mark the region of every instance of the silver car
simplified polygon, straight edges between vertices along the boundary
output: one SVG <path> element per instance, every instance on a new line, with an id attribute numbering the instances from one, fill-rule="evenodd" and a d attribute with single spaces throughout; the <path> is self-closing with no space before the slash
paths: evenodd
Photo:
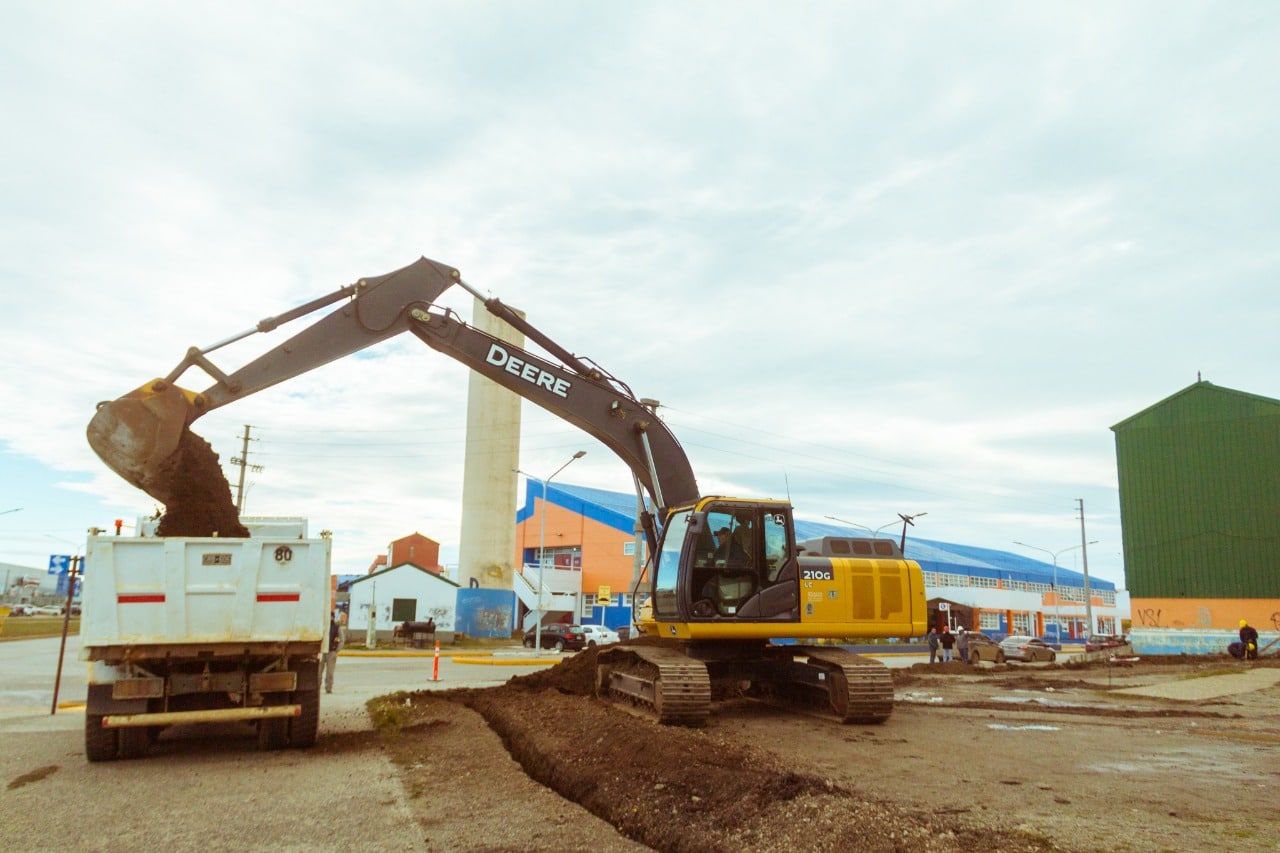
<path id="1" fill-rule="evenodd" d="M 1034 637 L 1021 635 L 1011 635 L 1001 642 L 1000 646 L 1004 653 L 1007 660 L 1027 662 L 1054 662 L 1056 658 L 1056 651 L 1044 641 Z"/>

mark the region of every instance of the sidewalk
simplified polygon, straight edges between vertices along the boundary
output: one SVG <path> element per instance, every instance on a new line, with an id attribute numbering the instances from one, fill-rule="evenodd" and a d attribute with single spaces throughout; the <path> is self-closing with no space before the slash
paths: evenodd
<path id="1" fill-rule="evenodd" d="M 1148 686 L 1118 689 L 1113 693 L 1161 698 L 1183 701 L 1198 701 L 1266 689 L 1280 683 L 1280 668 L 1257 668 L 1197 678 L 1187 678 Z"/>

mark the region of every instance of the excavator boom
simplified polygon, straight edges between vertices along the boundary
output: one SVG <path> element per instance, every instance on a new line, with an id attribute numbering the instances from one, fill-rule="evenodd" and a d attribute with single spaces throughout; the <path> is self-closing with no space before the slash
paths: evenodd
<path id="1" fill-rule="evenodd" d="M 205 413 L 409 330 L 432 347 L 584 430 L 613 450 L 633 471 L 660 512 L 673 505 L 697 500 L 697 485 L 690 465 L 674 434 L 623 385 L 567 351 L 497 299 L 484 299 L 485 308 L 521 331 L 568 366 L 558 364 L 479 331 L 434 303 L 452 284 L 463 284 L 457 269 L 423 258 L 388 275 L 366 278 L 280 316 L 265 319 L 249 330 L 203 349 L 192 348 L 174 370 L 113 401 L 100 403 L 87 431 L 89 443 L 106 464 L 132 484 L 168 505 L 180 487 L 174 459 L 185 431 Z M 257 332 L 265 332 L 343 299 L 346 303 L 273 349 L 230 374 L 222 371 L 208 356 L 218 348 Z M 175 383 L 192 366 L 204 370 L 215 382 L 201 392 L 188 391 Z"/>

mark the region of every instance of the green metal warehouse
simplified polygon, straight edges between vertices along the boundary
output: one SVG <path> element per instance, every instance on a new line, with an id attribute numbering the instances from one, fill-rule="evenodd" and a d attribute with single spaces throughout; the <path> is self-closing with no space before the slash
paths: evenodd
<path id="1" fill-rule="evenodd" d="M 1264 634 L 1264 643 L 1280 629 L 1280 401 L 1199 381 L 1113 426 L 1116 444 L 1126 581 L 1131 597 L 1132 633 L 1135 650 L 1148 653 L 1222 652 L 1244 618 Z"/>

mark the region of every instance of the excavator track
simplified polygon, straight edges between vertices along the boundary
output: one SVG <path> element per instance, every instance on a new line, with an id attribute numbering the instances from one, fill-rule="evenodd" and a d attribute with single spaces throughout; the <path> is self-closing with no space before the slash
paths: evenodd
<path id="1" fill-rule="evenodd" d="M 884 722 L 892 714 L 894 693 L 891 673 L 883 663 L 836 647 L 806 646 L 791 648 L 791 655 L 808 657 L 808 664 L 795 664 L 806 677 L 798 680 L 815 686 L 826 693 L 829 711 L 842 723 L 878 724 Z"/>
<path id="2" fill-rule="evenodd" d="M 629 703 L 643 710 L 661 724 L 696 726 L 704 725 L 709 714 L 711 701 L 711 685 L 706 665 L 674 649 L 649 646 L 626 646 L 602 650 L 598 655 L 596 693 L 600 697 Z"/>

